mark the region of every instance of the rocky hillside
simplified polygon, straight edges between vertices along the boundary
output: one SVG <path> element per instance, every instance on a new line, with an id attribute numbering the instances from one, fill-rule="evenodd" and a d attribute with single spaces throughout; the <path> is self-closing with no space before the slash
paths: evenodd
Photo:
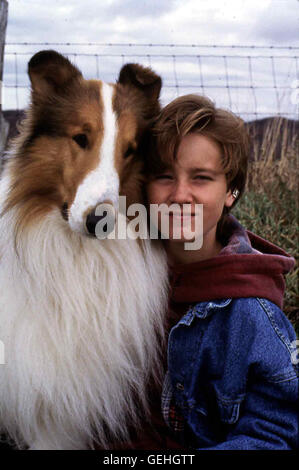
<path id="1" fill-rule="evenodd" d="M 268 149 L 270 145 L 274 160 L 280 159 L 281 155 L 285 152 L 285 148 L 295 144 L 299 129 L 299 121 L 290 120 L 285 118 L 275 118 L 268 118 L 252 121 L 247 123 L 248 129 L 252 140 L 251 155 L 251 159 L 257 160 L 264 153 L 266 144 Z M 8 110 L 3 112 L 4 117 L 9 124 L 9 128 L 8 141 L 18 133 L 18 123 L 24 118 L 24 111 Z"/>

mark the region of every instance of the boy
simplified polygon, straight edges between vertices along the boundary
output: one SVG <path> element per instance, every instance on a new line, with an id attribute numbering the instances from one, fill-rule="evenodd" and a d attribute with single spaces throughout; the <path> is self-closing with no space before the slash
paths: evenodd
<path id="1" fill-rule="evenodd" d="M 183 446 L 201 450 L 280 450 L 297 448 L 297 434 L 298 362 L 293 360 L 296 338 L 293 328 L 281 310 L 284 290 L 284 276 L 293 266 L 294 260 L 281 249 L 245 230 L 229 212 L 244 190 L 246 178 L 248 154 L 248 141 L 243 122 L 231 113 L 217 108 L 206 98 L 195 95 L 187 95 L 177 99 L 164 108 L 155 126 L 154 136 L 148 146 L 147 159 L 147 198 L 149 204 L 188 205 L 191 209 L 191 216 L 169 214 L 169 224 L 188 221 L 194 225 L 195 204 L 203 204 L 203 241 L 201 249 L 186 251 L 184 234 L 178 240 L 170 229 L 168 239 L 163 240 L 169 262 L 172 288 L 168 318 L 168 369 L 164 383 L 162 397 L 163 416 L 174 436 Z"/>

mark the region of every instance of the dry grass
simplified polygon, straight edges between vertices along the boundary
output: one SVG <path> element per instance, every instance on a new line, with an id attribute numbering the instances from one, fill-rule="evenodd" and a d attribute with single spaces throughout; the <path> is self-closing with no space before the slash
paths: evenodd
<path id="1" fill-rule="evenodd" d="M 294 257 L 297 261 L 295 269 L 286 276 L 286 289 L 284 311 L 294 326 L 299 335 L 299 328 L 298 249 L 298 141 L 296 129 L 298 124 L 281 118 L 277 118 L 264 123 L 262 131 L 258 122 L 250 124 L 250 133 L 252 137 L 252 149 L 246 193 L 234 210 L 236 216 L 245 227 L 282 248 Z"/>
<path id="2" fill-rule="evenodd" d="M 272 184 L 276 184 L 280 181 L 286 184 L 290 190 L 297 190 L 298 186 L 298 180 L 297 176 L 298 168 L 298 122 L 292 121 L 282 118 L 274 118 L 276 119 L 266 120 L 260 125 L 261 121 L 255 121 L 248 126 L 251 137 L 251 155 L 250 170 L 248 176 L 247 189 L 259 190 L 263 189 L 265 185 Z"/>

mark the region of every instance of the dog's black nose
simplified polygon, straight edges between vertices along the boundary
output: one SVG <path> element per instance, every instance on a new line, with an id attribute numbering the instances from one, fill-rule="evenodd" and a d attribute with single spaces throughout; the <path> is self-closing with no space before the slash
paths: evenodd
<path id="1" fill-rule="evenodd" d="M 115 215 L 113 209 L 111 205 L 111 211 L 109 207 L 109 209 L 97 210 L 98 215 L 96 215 L 96 209 L 89 213 L 86 218 L 86 227 L 89 234 L 95 236 L 100 239 L 106 238 L 114 228 L 115 224 Z"/>
<path id="2" fill-rule="evenodd" d="M 95 210 L 94 210 L 86 216 L 86 226 L 89 234 L 93 235 L 94 237 L 96 234 L 96 227 L 97 223 L 107 217 L 107 211 L 103 211 L 103 215 L 98 216 L 95 214 Z M 107 223 L 105 223 L 101 228 L 104 234 L 107 233 Z"/>

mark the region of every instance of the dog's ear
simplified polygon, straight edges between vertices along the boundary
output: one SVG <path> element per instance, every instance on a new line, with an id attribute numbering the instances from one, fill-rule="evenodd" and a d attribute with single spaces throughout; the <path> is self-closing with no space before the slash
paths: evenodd
<path id="1" fill-rule="evenodd" d="M 118 82 L 123 85 L 127 85 L 135 87 L 145 94 L 147 99 L 152 102 L 157 102 L 161 91 L 162 81 L 160 77 L 149 68 L 144 67 L 138 64 L 127 64 L 122 67 L 119 75 Z"/>
<path id="2" fill-rule="evenodd" d="M 33 91 L 41 95 L 47 95 L 50 93 L 57 92 L 64 87 L 70 84 L 71 81 L 82 76 L 81 72 L 66 58 L 62 55 L 53 50 L 44 50 L 46 51 L 41 51 L 34 55 L 29 62 L 28 67 L 28 73 L 30 78 Z"/>

